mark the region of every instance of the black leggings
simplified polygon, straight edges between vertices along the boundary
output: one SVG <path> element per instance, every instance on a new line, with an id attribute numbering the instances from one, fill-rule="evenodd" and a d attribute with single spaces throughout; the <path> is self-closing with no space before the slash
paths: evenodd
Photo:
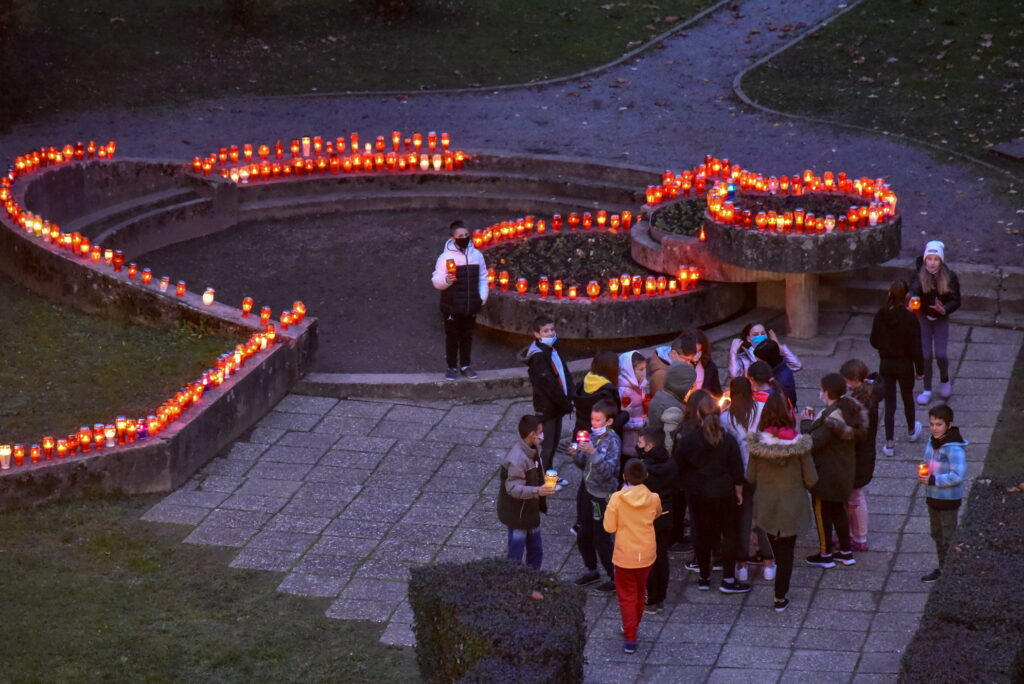
<path id="1" fill-rule="evenodd" d="M 647 586 L 648 604 L 658 604 L 664 602 L 666 598 L 669 581 L 670 566 L 668 554 L 672 529 L 671 512 L 655 520 L 654 526 L 656 542 L 656 558 L 648 576 Z"/>
<path id="2" fill-rule="evenodd" d="M 778 600 L 786 598 L 789 590 L 794 562 L 794 555 L 796 536 L 781 537 L 768 535 L 774 556 L 777 570 L 774 587 L 774 597 Z"/>
<path id="3" fill-rule="evenodd" d="M 845 501 L 825 501 L 815 497 L 813 501 L 819 541 L 819 547 L 821 555 L 831 555 L 833 548 L 832 530 L 834 529 L 839 539 L 840 551 L 846 552 L 850 551 L 850 543 L 849 526 Z"/>
<path id="4" fill-rule="evenodd" d="M 710 578 L 712 567 L 712 551 L 717 542 L 721 540 L 723 571 L 723 579 L 734 579 L 736 557 L 739 539 L 740 509 L 733 493 L 723 497 L 710 498 L 693 495 L 689 496 L 695 531 L 695 553 L 702 578 Z"/>
<path id="5" fill-rule="evenodd" d="M 443 314 L 446 355 L 446 361 L 448 369 L 455 369 L 469 366 L 471 362 L 471 356 L 472 338 L 475 325 L 475 315 L 471 315 L 455 313 Z"/>
<path id="6" fill-rule="evenodd" d="M 913 392 L 915 380 L 914 375 L 910 373 L 897 375 L 893 374 L 883 374 L 885 386 L 885 403 L 884 412 L 885 434 L 886 441 L 894 441 L 894 421 L 896 409 L 896 394 L 898 385 L 907 424 L 908 433 L 913 431 L 915 420 L 915 410 Z"/>

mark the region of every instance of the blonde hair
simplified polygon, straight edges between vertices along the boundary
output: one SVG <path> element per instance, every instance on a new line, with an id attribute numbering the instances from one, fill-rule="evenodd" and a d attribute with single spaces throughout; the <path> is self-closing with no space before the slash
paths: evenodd
<path id="1" fill-rule="evenodd" d="M 934 275 L 928 272 L 923 262 L 919 270 L 918 277 L 921 287 L 922 293 L 929 293 L 935 290 L 941 295 L 947 295 L 950 291 L 950 279 L 951 274 L 944 261 L 941 261 L 938 273 Z"/>

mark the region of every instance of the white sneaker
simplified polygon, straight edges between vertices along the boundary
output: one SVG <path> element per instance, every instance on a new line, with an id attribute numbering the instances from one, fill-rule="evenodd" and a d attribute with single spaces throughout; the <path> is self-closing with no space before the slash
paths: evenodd
<path id="1" fill-rule="evenodd" d="M 891 458 L 894 454 L 894 445 L 888 443 L 883 446 L 882 450 L 884 455 Z"/>
<path id="2" fill-rule="evenodd" d="M 922 427 L 920 421 L 915 421 L 914 427 L 913 431 L 909 433 L 908 437 L 908 441 L 912 442 L 916 442 L 920 435 Z"/>
<path id="3" fill-rule="evenodd" d="M 763 568 L 763 578 L 768 581 L 774 580 L 776 575 L 776 567 L 773 563 L 772 565 L 765 565 Z"/>
<path id="4" fill-rule="evenodd" d="M 744 567 L 736 567 L 735 572 L 735 580 L 741 582 L 749 582 L 749 573 L 748 569 L 745 565 Z"/>
<path id="5" fill-rule="evenodd" d="M 952 385 L 951 381 L 941 382 L 939 392 L 942 399 L 947 399 L 951 396 L 952 390 Z"/>
<path id="6" fill-rule="evenodd" d="M 917 403 L 921 405 L 927 405 L 930 401 L 933 393 L 929 390 L 923 390 L 917 397 Z"/>

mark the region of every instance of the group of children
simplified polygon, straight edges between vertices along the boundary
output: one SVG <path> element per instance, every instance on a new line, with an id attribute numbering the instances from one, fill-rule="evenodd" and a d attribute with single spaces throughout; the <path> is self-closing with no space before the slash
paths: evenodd
<path id="1" fill-rule="evenodd" d="M 697 574 L 697 589 L 710 590 L 712 571 L 723 572 L 718 590 L 726 594 L 750 592 L 750 564 L 761 562 L 764 579 L 774 580 L 774 610 L 786 610 L 797 536 L 814 525 L 819 549 L 805 563 L 822 568 L 856 564 L 854 552 L 868 550 L 868 514 L 865 490 L 873 476 L 880 403 L 885 402 L 887 448 L 891 443 L 894 389 L 907 370 L 892 362 L 897 344 L 873 330 L 871 343 L 883 351 L 880 373 L 871 373 L 863 360 L 851 359 L 819 380 L 821 408 L 798 410 L 794 373 L 801 369 L 800 359 L 761 324 L 749 324 L 729 349 L 729 385 L 723 393 L 708 337 L 698 330 L 687 330 L 648 357 L 636 351 L 597 353 L 581 383 L 576 386 L 558 349 L 554 320 L 541 315 L 533 324 L 534 342 L 525 352 L 536 415 L 523 416 L 519 426 L 520 441 L 503 461 L 497 510 L 509 533 L 508 557 L 540 567 L 542 552 L 539 523 L 545 497 L 569 484 L 551 471 L 564 417 L 576 412 L 569 455 L 582 472 L 573 529 L 585 570 L 575 583 L 618 595 L 627 654 L 635 651 L 640 617 L 662 611 L 669 582 L 669 551 L 693 549 L 694 558 L 685 566 Z M 925 491 L 940 568 L 955 527 L 966 475 L 965 445 L 947 404 L 938 404 L 929 410 L 931 435 L 918 474 Z M 929 265 L 927 250 L 917 282 L 926 310 L 945 318 L 954 308 L 940 291 L 956 281 Z M 917 320 L 904 288 L 904 303 L 884 310 L 906 331 L 887 331 L 912 355 L 925 356 L 900 310 Z M 941 394 L 949 394 L 948 365 L 940 364 Z M 941 324 L 934 326 L 933 342 L 948 339 Z M 921 580 L 937 581 L 938 568 Z M 901 292 L 890 289 L 890 305 Z M 913 371 L 924 371 L 915 358 Z"/>

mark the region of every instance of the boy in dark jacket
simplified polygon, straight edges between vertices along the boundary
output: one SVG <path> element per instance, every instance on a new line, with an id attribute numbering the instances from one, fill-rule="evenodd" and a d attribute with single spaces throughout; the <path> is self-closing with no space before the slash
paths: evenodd
<path id="1" fill-rule="evenodd" d="M 573 381 L 567 366 L 559 355 L 554 319 L 542 314 L 534 320 L 532 330 L 535 340 L 521 355 L 527 366 L 532 389 L 534 410 L 544 423 L 544 439 L 541 449 L 541 459 L 545 470 L 552 468 L 554 452 L 561 437 L 562 418 L 573 411 Z M 559 480 L 558 488 L 568 485 L 568 481 Z"/>
<path id="2" fill-rule="evenodd" d="M 770 339 L 762 342 L 755 348 L 754 353 L 756 358 L 768 364 L 772 369 L 773 377 L 782 387 L 785 394 L 793 406 L 797 406 L 797 398 L 795 377 L 781 352 L 779 344 Z"/>
<path id="3" fill-rule="evenodd" d="M 546 511 L 546 502 L 544 498 L 555 491 L 555 487 L 545 484 L 542 466 L 536 450 L 544 438 L 543 425 L 539 417 L 527 414 L 520 419 L 518 430 L 521 440 L 502 458 L 500 470 L 500 483 L 497 501 L 498 520 L 508 527 L 508 559 L 522 563 L 525 550 L 526 563 L 539 571 L 543 558 L 543 548 L 540 527 L 540 514 Z"/>
<path id="4" fill-rule="evenodd" d="M 666 598 L 670 572 L 668 552 L 671 540 L 673 522 L 672 511 L 673 500 L 678 487 L 678 467 L 664 446 L 664 434 L 662 430 L 648 426 L 640 431 L 637 440 L 636 454 L 643 462 L 647 470 L 646 485 L 650 491 L 661 496 L 662 513 L 654 522 L 656 545 L 656 557 L 647 580 L 647 600 L 644 612 L 648 614 L 657 614 L 663 610 L 663 603 Z"/>

